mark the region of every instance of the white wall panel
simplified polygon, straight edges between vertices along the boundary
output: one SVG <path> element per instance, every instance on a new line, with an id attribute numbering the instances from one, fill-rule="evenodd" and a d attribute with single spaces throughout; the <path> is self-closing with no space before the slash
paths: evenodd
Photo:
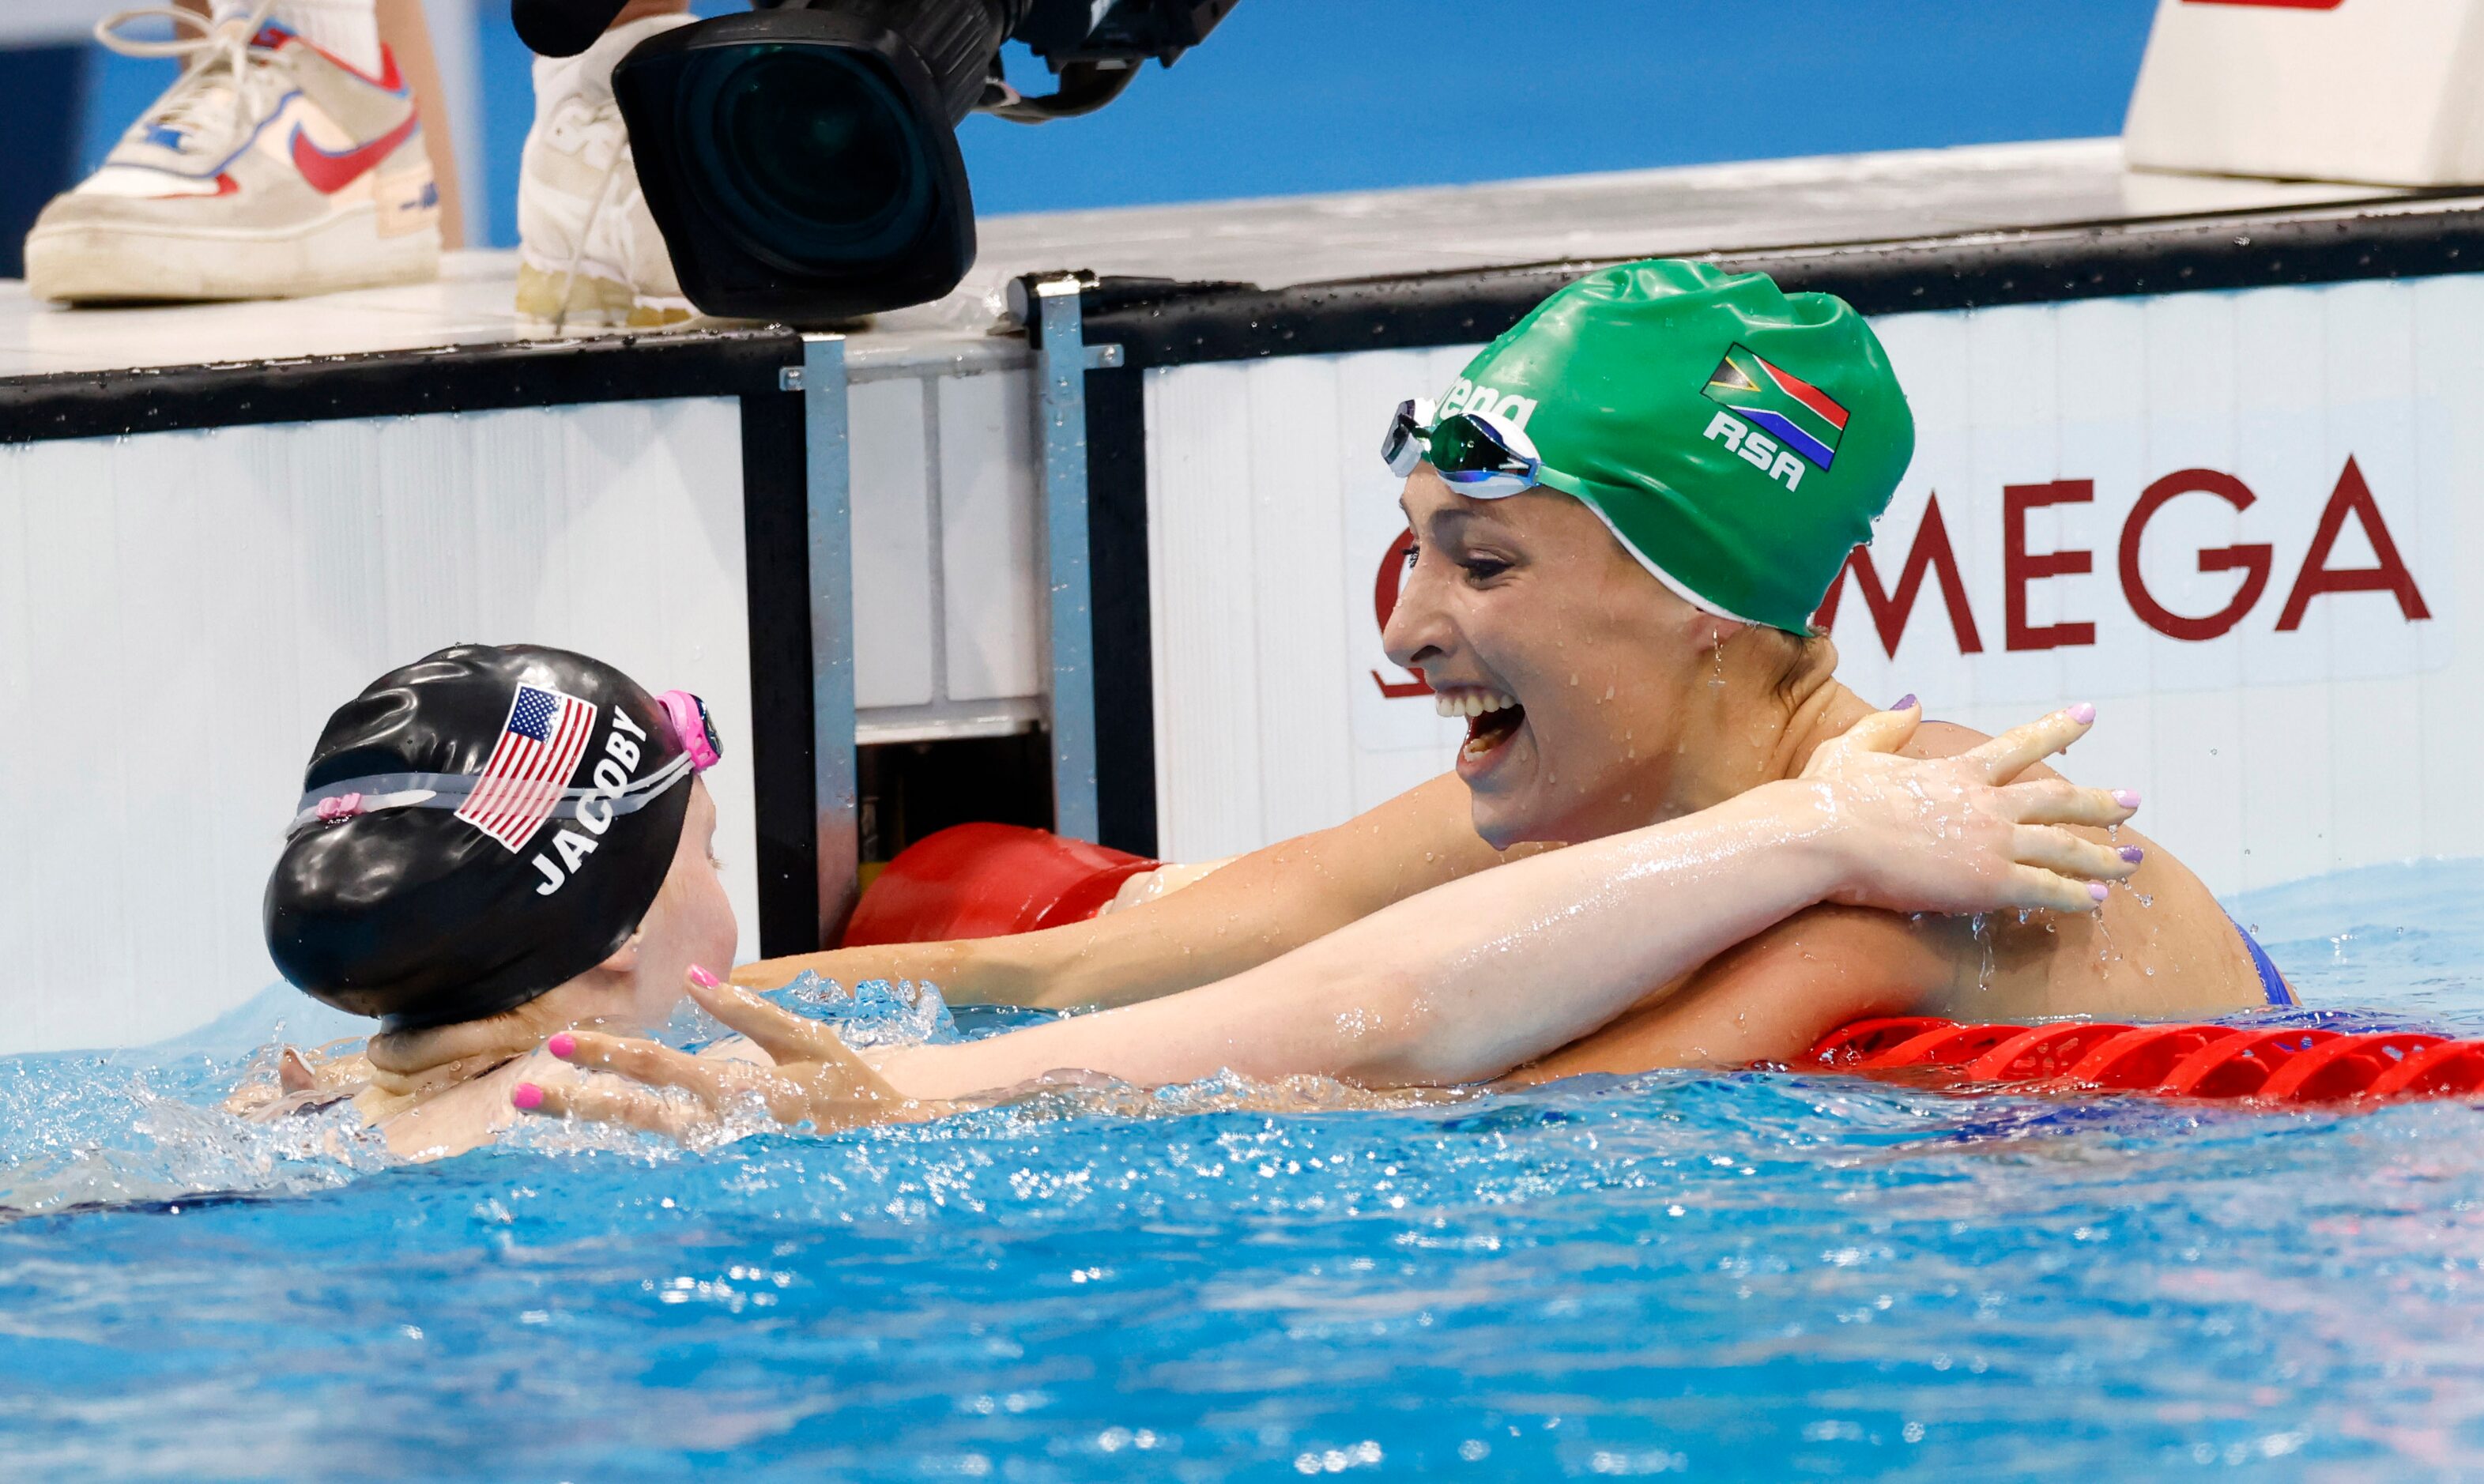
<path id="1" fill-rule="evenodd" d="M 1927 580 L 1889 649 L 1850 580 L 1835 617 L 1841 678 L 1874 700 L 1918 691 L 1936 715 L 1990 730 L 2068 699 L 2096 699 L 2107 721 L 2070 762 L 2073 775 L 2146 792 L 2145 826 L 2225 892 L 2416 853 L 2472 853 L 2484 812 L 2458 744 L 2484 723 L 2484 644 L 2463 600 L 2484 580 L 2484 278 L 2466 277 L 2012 307 L 1876 320 L 1917 416 L 1918 451 L 1871 548 L 1882 588 L 1894 587 L 1930 501 L 1938 499 L 1975 641 L 1954 628 L 1937 578 Z M 1461 728 L 1432 716 L 1426 697 L 1390 698 L 1372 601 L 1378 562 L 1402 524 L 1374 448 L 1389 407 L 1445 386 L 1472 347 L 1176 367 L 1148 374 L 1161 845 L 1174 857 L 1221 855 L 1340 818 L 1444 769 Z M 2291 630 L 2277 627 L 2351 456 L 2430 616 L 2412 620 L 2390 592 L 2342 591 L 2311 599 Z M 2248 510 L 2198 492 L 2161 503 L 2135 549 L 2139 581 L 2177 619 L 2215 614 L 2238 594 L 2244 572 L 2200 569 L 2201 553 L 2266 545 L 2266 587 L 2238 622 L 2215 637 L 2174 637 L 2145 621 L 2121 573 L 2120 540 L 2146 488 L 2186 469 L 2230 475 L 2255 497 Z M 2088 569 L 2024 582 L 2025 628 L 2089 624 L 2089 637 L 2009 633 L 2004 490 L 2085 480 L 2090 498 L 2027 509 L 2024 552 L 2088 553 Z M 2377 564 L 2361 520 L 2347 518 L 2325 564 L 2333 572 Z M 1337 668 L 1346 680 L 1342 726 L 1331 696 Z"/>
<path id="2" fill-rule="evenodd" d="M 157 1040 L 213 1017 L 275 981 L 259 933 L 258 900 L 310 747 L 330 712 L 383 671 L 456 640 L 545 642 L 598 655 L 654 688 L 692 688 L 710 701 L 733 760 L 709 777 L 745 954 L 755 946 L 746 622 L 737 405 L 723 398 L 245 428 L 0 447 L 0 677 L 23 724 L 18 746 L 0 748 L 0 947 L 20 970 L 0 992 L 0 1052 Z"/>
<path id="3" fill-rule="evenodd" d="M 1254 848 L 1268 839 L 1259 804 L 1266 785 L 1261 764 L 1257 563 L 1252 508 L 1254 428 L 1245 413 L 1249 384 L 1265 366 L 1204 365 L 1174 373 L 1151 373 L 1146 391 L 1152 661 L 1157 737 L 1159 853 L 1170 859 L 1208 859 Z M 1291 739 L 1335 767 L 1337 738 L 1305 735 Z M 1324 526 L 1303 532 L 1305 542 L 1333 541 Z"/>
<path id="4" fill-rule="evenodd" d="M 942 379 L 938 385 L 940 511 L 947 696 L 960 701 L 1036 695 L 1045 692 L 1042 660 L 1043 575 L 1030 374 L 1012 370 Z"/>
<path id="5" fill-rule="evenodd" d="M 1348 728 L 1350 630 L 1333 612 L 1349 557 L 1330 533 L 1343 500 L 1341 431 L 1323 414 L 1337 397 L 1337 366 L 1324 358 L 1279 361 L 1251 381 L 1244 426 L 1254 434 L 1272 427 L 1300 430 L 1277 442 L 1285 459 L 1252 464 L 1243 501 L 1251 524 L 1251 547 L 1267 568 L 1251 635 L 1257 655 L 1256 717 L 1262 776 L 1256 833 L 1281 838 L 1324 826 L 1355 812 L 1351 778 L 1326 759 L 1292 745 L 1297 735 L 1336 736 Z"/>
<path id="6" fill-rule="evenodd" d="M 2480 718 L 2476 671 L 2479 626 L 2472 613 L 2484 599 L 2484 511 L 2473 488 L 2473 472 L 2484 460 L 2484 431 L 2474 413 L 2484 392 L 2484 366 L 2479 366 L 2477 326 L 2484 323 L 2484 278 L 2461 277 L 2427 282 L 2413 317 L 2415 390 L 2420 415 L 2416 436 L 2424 455 L 2418 477 L 2454 492 L 2452 498 L 2426 504 L 2419 546 L 2434 576 L 2424 592 L 2436 617 L 2425 636 L 2424 671 L 2418 685 L 2421 710 L 2414 736 L 2392 739 L 2386 753 L 2391 768 L 2427 779 L 2473 779 L 2470 739 Z M 2423 832 L 2419 854 L 2461 855 L 2475 852 L 2474 822 L 2464 809 L 2417 810 Z M 2467 780 L 2468 796 L 2484 793 Z"/>
<path id="7" fill-rule="evenodd" d="M 910 377 L 851 385 L 849 406 L 855 637 L 855 704 L 863 708 L 925 704 L 937 695 L 937 634 L 933 608 L 941 589 L 932 553 L 932 524 L 930 479 L 932 463 L 924 380 Z"/>

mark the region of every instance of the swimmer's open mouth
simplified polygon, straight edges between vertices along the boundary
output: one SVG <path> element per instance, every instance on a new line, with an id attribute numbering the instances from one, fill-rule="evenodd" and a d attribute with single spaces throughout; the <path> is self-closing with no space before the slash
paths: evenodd
<path id="1" fill-rule="evenodd" d="M 1464 715 L 1468 719 L 1468 736 L 1460 750 L 1463 759 L 1480 759 L 1493 751 L 1516 732 L 1525 720 L 1525 710 L 1514 698 L 1502 692 L 1477 688 L 1436 694 L 1436 708 L 1443 716 Z"/>

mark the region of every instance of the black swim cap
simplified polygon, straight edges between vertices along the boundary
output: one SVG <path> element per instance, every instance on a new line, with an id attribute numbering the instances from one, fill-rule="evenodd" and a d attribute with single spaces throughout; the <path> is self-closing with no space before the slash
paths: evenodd
<path id="1" fill-rule="evenodd" d="M 280 973 L 313 998 L 353 1013 L 382 1017 L 392 1031 L 473 1019 L 517 1007 L 599 964 L 634 933 L 672 866 L 688 802 L 690 764 L 661 703 L 616 669 L 581 655 L 542 647 L 457 645 L 381 677 L 329 718 L 305 773 L 305 807 L 270 877 L 263 904 L 266 940 Z"/>

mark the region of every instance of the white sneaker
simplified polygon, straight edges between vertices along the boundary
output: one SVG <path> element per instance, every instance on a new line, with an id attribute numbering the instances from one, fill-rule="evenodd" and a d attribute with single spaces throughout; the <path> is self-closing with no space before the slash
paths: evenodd
<path id="1" fill-rule="evenodd" d="M 611 89 L 612 67 L 649 35 L 693 22 L 687 13 L 649 17 L 608 30 L 589 50 L 568 59 L 537 58 L 532 66 L 537 109 L 523 152 L 518 212 L 521 240 L 516 310 L 521 317 L 554 329 L 648 328 L 686 322 L 696 312 L 678 285 L 666 247 L 641 193 L 624 122 Z"/>
<path id="2" fill-rule="evenodd" d="M 369 77 L 265 18 L 274 0 L 264 0 L 250 16 L 167 41 L 132 40 L 108 29 L 122 18 L 181 13 L 125 13 L 97 30 L 100 40 L 128 55 L 183 57 L 184 72 L 127 130 L 96 173 L 45 206 L 25 242 L 26 276 L 35 297 L 74 302 L 275 298 L 428 280 L 437 276 L 440 248 L 437 191 L 411 92 L 384 51 L 382 77 Z"/>

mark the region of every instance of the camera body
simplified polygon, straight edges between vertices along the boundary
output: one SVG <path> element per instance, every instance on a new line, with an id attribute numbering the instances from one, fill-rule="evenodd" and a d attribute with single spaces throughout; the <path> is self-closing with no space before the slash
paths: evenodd
<path id="1" fill-rule="evenodd" d="M 707 314 L 810 324 L 835 323 L 941 297 L 962 279 L 976 254 L 971 190 L 954 130 L 977 107 L 1024 122 L 1091 111 L 1116 97 L 1147 57 L 1166 65 L 1204 38 L 1235 0 L 797 0 L 665 31 L 634 47 L 612 76 L 643 191 L 686 295 Z M 527 45 L 547 55 L 572 55 L 591 44 L 619 8 L 619 0 L 513 0 L 513 18 Z M 1052 97 L 1021 98 L 999 81 L 998 48 L 1012 38 L 1025 42 L 1064 79 Z"/>

